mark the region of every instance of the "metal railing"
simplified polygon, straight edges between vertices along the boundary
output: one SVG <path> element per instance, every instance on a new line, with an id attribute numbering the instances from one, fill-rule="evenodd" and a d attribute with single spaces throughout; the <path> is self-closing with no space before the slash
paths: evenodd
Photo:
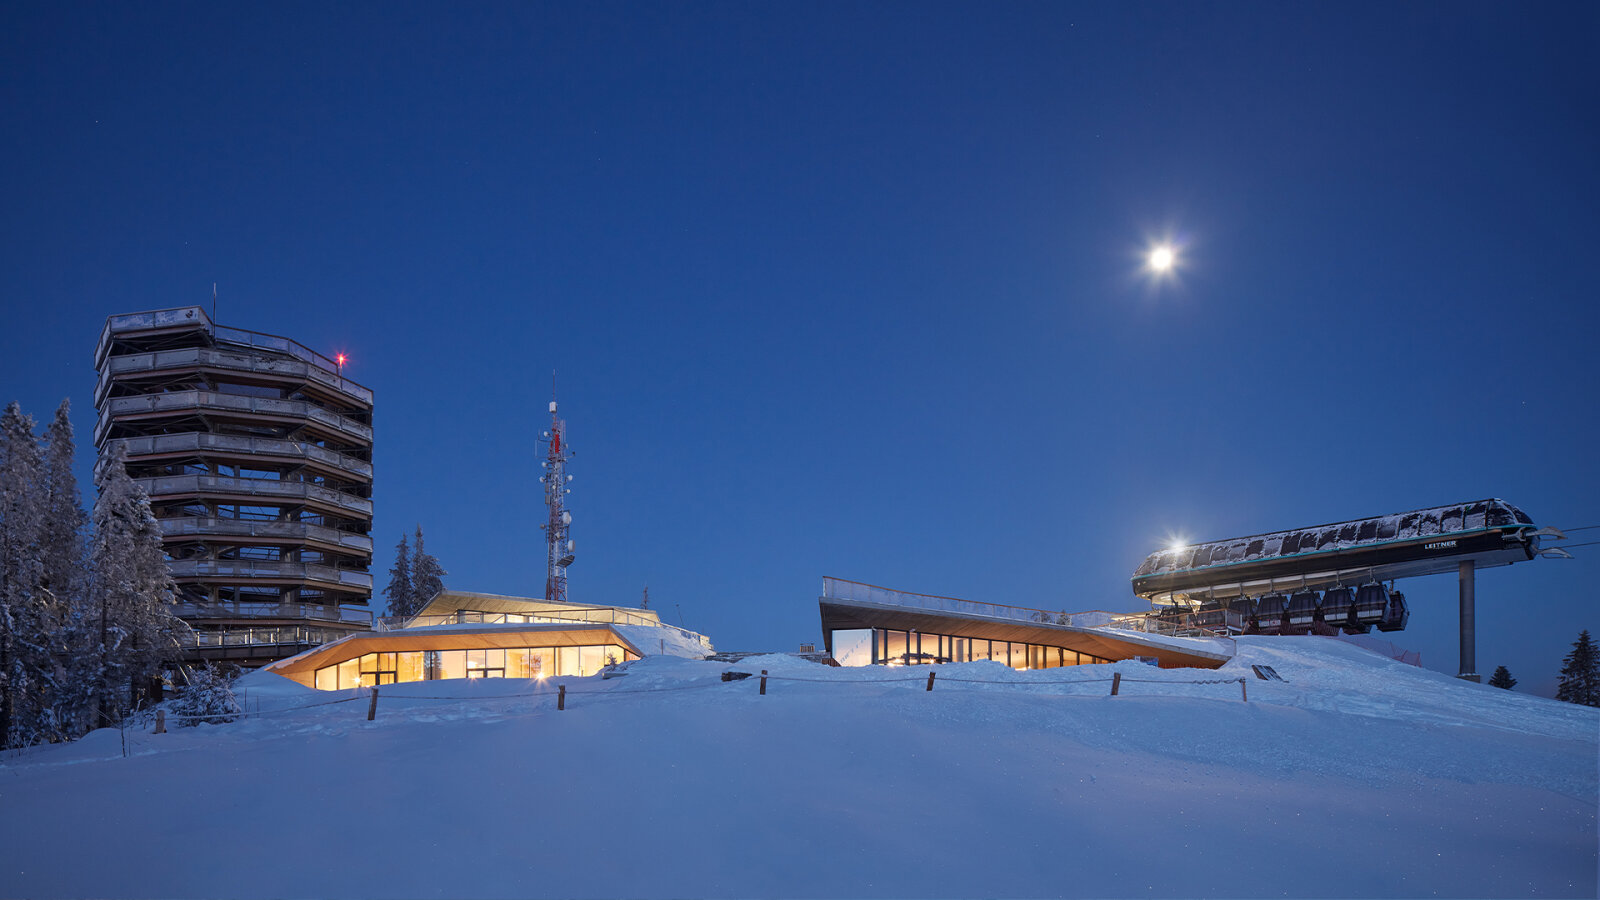
<path id="1" fill-rule="evenodd" d="M 311 364 L 325 375 L 347 382 L 351 387 L 344 389 L 371 402 L 371 390 L 343 378 L 336 361 L 297 342 L 277 335 L 218 325 L 212 322 L 202 307 L 192 306 L 172 309 L 116 315 L 108 318 L 96 346 L 96 363 L 104 357 L 114 335 L 126 332 L 188 326 L 209 332 L 215 341 L 242 347 L 287 355 Z"/>
<path id="2" fill-rule="evenodd" d="M 1227 637 L 1232 633 L 1228 627 L 1218 628 L 1198 625 L 1193 614 L 1187 614 L 1177 617 L 1163 617 L 1155 614 L 1137 613 L 1113 616 L 1102 627 L 1149 634 L 1156 634 L 1173 637 L 1216 638 Z"/>
<path id="3" fill-rule="evenodd" d="M 187 390 L 109 399 L 102 408 L 102 416 L 96 427 L 96 440 L 103 440 L 104 433 L 117 418 L 144 413 L 198 411 L 223 411 L 257 415 L 268 415 L 318 423 L 341 432 L 359 442 L 371 442 L 374 434 L 371 427 L 307 401 L 258 397 L 205 390 Z"/>
<path id="4" fill-rule="evenodd" d="M 181 559 L 167 561 L 174 578 L 242 578 L 246 579 L 269 578 L 299 582 L 317 582 L 366 591 L 371 591 L 373 576 L 368 572 L 347 570 L 325 565 L 287 561 Z"/>
<path id="5" fill-rule="evenodd" d="M 187 496 L 205 493 L 218 493 L 304 502 L 315 501 L 364 517 L 372 515 L 372 500 L 348 494 L 308 482 L 193 474 L 146 477 L 134 479 L 150 497 Z"/>
<path id="6" fill-rule="evenodd" d="M 580 608 L 571 610 L 543 612 L 537 614 L 495 613 L 472 610 L 460 610 L 452 614 L 406 617 L 380 617 L 374 621 L 374 629 L 381 631 L 444 625 L 473 624 L 566 624 L 571 623 L 640 625 L 657 626 L 662 624 L 656 616 L 627 610 L 606 608 Z"/>
<path id="7" fill-rule="evenodd" d="M 336 546 L 370 558 L 374 543 L 370 535 L 342 531 L 326 526 L 303 522 L 262 521 L 228 518 L 182 516 L 157 519 L 165 537 L 191 536 L 196 537 L 270 538 L 294 543 L 319 542 Z"/>
<path id="8" fill-rule="evenodd" d="M 315 382 L 349 395 L 358 401 L 371 405 L 373 398 L 371 390 L 311 363 L 298 359 L 286 359 L 280 356 L 264 356 L 238 351 L 193 347 L 180 349 L 152 351 L 113 357 L 102 367 L 96 387 L 96 398 L 103 398 L 116 376 L 173 369 L 183 370 L 205 368 L 280 376 L 305 382 Z"/>
<path id="9" fill-rule="evenodd" d="M 319 463 L 369 480 L 373 473 L 372 464 L 368 461 L 301 441 L 199 432 L 111 439 L 105 443 L 106 449 L 121 445 L 129 458 L 159 454 L 200 453 L 219 453 L 234 456 L 259 456 L 298 459 Z"/>
<path id="10" fill-rule="evenodd" d="M 823 597 L 827 598 L 954 613 L 1038 624 L 1071 626 L 1080 628 L 1103 627 L 1116 618 L 1115 614 L 1098 610 L 1074 613 L 975 601 L 897 590 L 831 577 L 824 577 Z"/>
<path id="11" fill-rule="evenodd" d="M 224 618 L 267 618 L 300 619 L 370 625 L 373 617 L 371 611 L 311 604 L 259 602 L 244 601 L 208 603 L 180 602 L 173 605 L 172 610 L 180 618 L 198 620 Z"/>
<path id="12" fill-rule="evenodd" d="M 253 626 L 243 628 L 197 629 L 193 632 L 193 640 L 185 646 L 202 649 L 209 648 L 294 645 L 314 646 L 330 642 L 346 636 L 352 632 L 303 626 Z"/>
<path id="13" fill-rule="evenodd" d="M 662 622 L 654 614 L 624 609 L 603 607 L 582 607 L 569 610 L 552 610 L 536 614 L 494 613 L 472 610 L 459 610 L 452 614 L 408 617 L 400 616 L 379 617 L 373 620 L 373 631 L 394 631 L 415 628 L 467 624 L 587 624 L 638 625 L 668 629 L 704 648 L 710 653 L 713 644 L 706 636 Z"/>

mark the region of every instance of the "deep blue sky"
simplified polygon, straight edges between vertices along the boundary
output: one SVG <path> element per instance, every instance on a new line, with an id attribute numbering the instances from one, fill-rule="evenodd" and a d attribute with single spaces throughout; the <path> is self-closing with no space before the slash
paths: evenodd
<path id="1" fill-rule="evenodd" d="M 816 599 L 823 574 L 972 599 L 1072 610 L 1138 608 L 1128 577 L 1171 534 L 1210 540 L 1496 495 L 1522 506 L 1543 525 L 1600 524 L 1594 266 L 1600 235 L 1600 8 L 1592 4 L 642 4 L 10 4 L 0 10 L 3 209 L 0 401 L 15 399 L 42 420 L 68 395 L 82 443 L 92 432 L 92 344 L 107 314 L 208 302 L 219 282 L 219 321 L 349 353 L 349 374 L 376 390 L 378 565 L 418 521 L 457 589 L 537 595 L 544 580 L 536 458 L 553 368 L 573 440 L 574 600 L 632 605 L 647 582 L 656 605 L 727 649 L 787 649 L 819 638 Z M 1527 688 L 1546 692 L 1580 627 L 1598 632 L 1596 549 L 1479 574 L 1479 672 L 1505 663 Z M 1415 611 L 1399 641 L 1440 671 L 1456 672 L 1456 579 L 1441 575 L 1404 584 Z M 1179 278 L 1159 285 L 1140 274 L 1140 254 L 1164 236 L 1182 244 Z"/>

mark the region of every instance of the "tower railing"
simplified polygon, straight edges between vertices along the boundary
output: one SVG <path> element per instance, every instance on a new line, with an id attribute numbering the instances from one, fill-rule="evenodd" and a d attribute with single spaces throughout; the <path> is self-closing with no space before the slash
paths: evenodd
<path id="1" fill-rule="evenodd" d="M 97 443 L 102 443 L 112 424 L 126 417 L 171 412 L 204 411 L 221 411 L 257 416 L 275 416 L 296 421 L 312 421 L 352 438 L 357 443 L 370 443 L 373 438 L 373 427 L 306 401 L 258 397 L 207 390 L 188 390 L 165 393 L 113 398 L 107 401 L 102 408 L 95 435 Z"/>
<path id="2" fill-rule="evenodd" d="M 301 459 L 321 463 L 331 468 L 363 478 L 371 478 L 373 471 L 371 462 L 306 442 L 285 439 L 197 432 L 110 439 L 104 443 L 107 450 L 116 445 L 123 446 L 129 458 L 162 454 L 172 454 L 188 452 Z"/>

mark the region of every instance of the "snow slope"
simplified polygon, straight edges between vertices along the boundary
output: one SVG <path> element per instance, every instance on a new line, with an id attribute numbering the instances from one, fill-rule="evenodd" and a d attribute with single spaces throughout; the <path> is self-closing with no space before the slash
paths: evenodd
<path id="1" fill-rule="evenodd" d="M 127 759 L 117 731 L 99 731 L 77 743 L 4 757 L 0 796 L 10 836 L 0 843 L 0 895 L 142 897 L 734 896 L 905 897 L 1054 896 L 1416 897 L 1595 896 L 1598 711 L 1465 683 L 1322 638 L 1240 638 L 1238 657 L 1221 671 L 1160 670 L 1134 663 L 1017 673 L 991 662 L 938 666 L 934 691 L 926 691 L 927 668 L 828 669 L 782 655 L 747 659 L 734 666 L 663 657 L 634 662 L 620 679 L 569 679 L 566 711 L 555 710 L 555 681 L 426 682 L 382 688 L 375 722 L 366 722 L 366 695 L 318 693 L 269 674 L 249 675 L 247 707 L 262 714 L 233 724 L 133 734 Z M 1184 682 L 1237 678 L 1253 663 L 1273 666 L 1285 681 L 1220 684 Z M 765 697 L 754 679 L 722 683 L 721 671 L 771 672 Z M 1110 673 L 1124 673 L 1119 697 L 1108 697 Z"/>

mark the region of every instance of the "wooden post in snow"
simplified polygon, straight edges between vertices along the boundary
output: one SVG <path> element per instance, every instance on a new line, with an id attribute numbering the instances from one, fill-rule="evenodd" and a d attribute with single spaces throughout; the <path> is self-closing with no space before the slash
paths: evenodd
<path id="1" fill-rule="evenodd" d="M 162 734 L 166 733 L 165 720 L 165 711 L 158 709 L 156 712 L 156 721 L 155 728 L 153 733 L 158 734 Z"/>
<path id="2" fill-rule="evenodd" d="M 1238 680 L 1240 680 L 1243 701 L 1248 703 L 1247 679 L 1242 677 Z"/>
<path id="3" fill-rule="evenodd" d="M 930 671 L 928 675 L 926 691 L 931 692 L 933 689 L 936 672 Z"/>
<path id="4" fill-rule="evenodd" d="M 564 711 L 566 688 L 564 684 L 558 686 L 558 711 Z"/>
<path id="5" fill-rule="evenodd" d="M 378 700 L 379 691 L 377 686 L 373 686 L 371 692 L 367 720 L 372 722 L 375 718 L 375 714 Z"/>
<path id="6" fill-rule="evenodd" d="M 1120 688 L 1121 673 L 1117 671 L 1114 675 L 1110 694 L 1113 696 L 1117 696 Z"/>
<path id="7" fill-rule="evenodd" d="M 760 695 L 764 696 L 766 694 L 768 670 L 763 669 L 761 674 L 760 685 Z"/>

